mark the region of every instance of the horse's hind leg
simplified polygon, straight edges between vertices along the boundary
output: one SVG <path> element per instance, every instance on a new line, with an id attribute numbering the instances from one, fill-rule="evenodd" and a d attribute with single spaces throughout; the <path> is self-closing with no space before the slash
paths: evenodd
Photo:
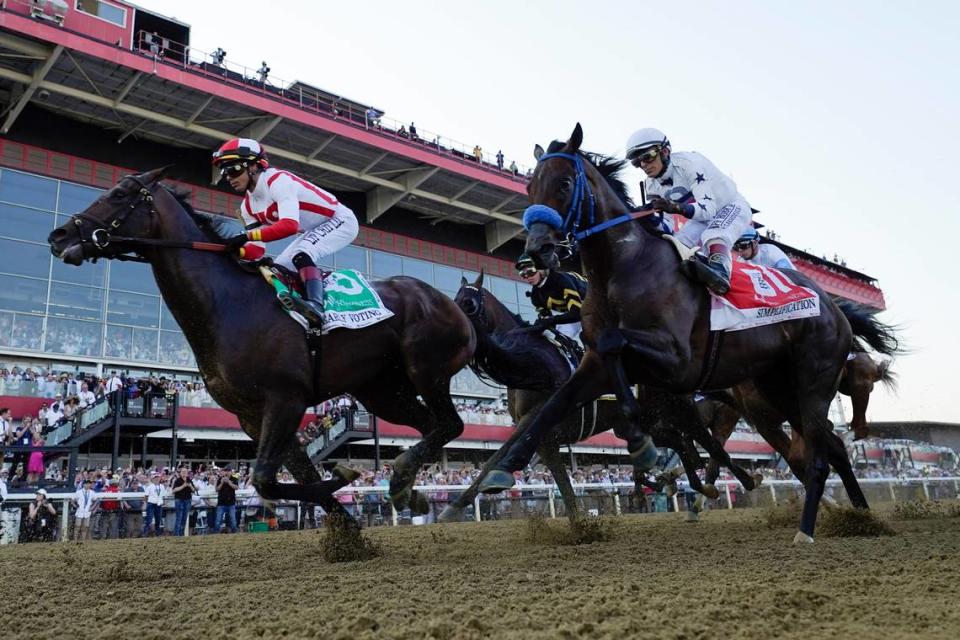
<path id="1" fill-rule="evenodd" d="M 347 523 L 356 524 L 355 520 L 333 495 L 335 491 L 349 484 L 349 478 L 336 475 L 330 480 L 324 481 L 307 454 L 298 444 L 294 443 L 288 450 L 283 461 L 284 466 L 289 470 L 295 479 L 315 496 L 312 502 L 320 505 L 326 513 L 341 516 Z"/>
<path id="2" fill-rule="evenodd" d="M 565 466 L 562 461 L 559 445 L 554 441 L 547 441 L 540 446 L 538 451 L 542 459 L 551 473 L 563 500 L 567 517 L 572 521 L 577 517 L 578 507 L 576 496 Z"/>
<path id="3" fill-rule="evenodd" d="M 826 445 L 830 462 L 840 477 L 850 500 L 854 507 L 860 509 L 869 509 L 868 504 L 853 470 L 847 451 L 840 437 L 831 430 L 826 439 Z"/>

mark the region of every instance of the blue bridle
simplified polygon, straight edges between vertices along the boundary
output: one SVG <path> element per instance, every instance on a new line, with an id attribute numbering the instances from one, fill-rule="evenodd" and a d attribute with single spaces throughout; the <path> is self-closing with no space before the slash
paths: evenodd
<path id="1" fill-rule="evenodd" d="M 572 239 L 574 244 L 590 236 L 622 223 L 650 215 L 651 211 L 628 212 L 595 225 L 595 197 L 583 166 L 583 158 L 577 154 L 554 152 L 541 155 L 537 163 L 554 158 L 562 158 L 572 162 L 575 170 L 575 179 L 569 207 L 562 219 L 562 226 L 558 226 L 538 216 L 534 221 L 541 221 L 550 224 Z M 536 208 L 550 209 L 544 205 L 531 205 L 526 211 Z M 525 211 L 524 226 L 529 230 L 528 216 Z M 580 228 L 584 222 L 588 225 L 584 230 Z M 587 205 L 584 219 L 584 205 L 585 200 Z"/>

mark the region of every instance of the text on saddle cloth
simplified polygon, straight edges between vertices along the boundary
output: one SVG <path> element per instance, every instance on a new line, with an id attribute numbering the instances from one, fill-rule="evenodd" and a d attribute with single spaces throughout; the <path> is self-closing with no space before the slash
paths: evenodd
<path id="1" fill-rule="evenodd" d="M 324 274 L 324 317 L 322 329 L 323 335 L 336 328 L 357 329 L 367 327 L 387 319 L 394 315 L 383 303 L 375 289 L 361 273 L 351 269 L 345 269 Z M 267 267 L 261 267 L 261 273 L 278 294 L 289 292 L 290 287 L 278 273 Z M 307 330 L 308 324 L 304 318 L 294 311 L 287 312 Z M 300 291 L 294 290 L 291 294 L 300 298 Z"/>
<path id="2" fill-rule="evenodd" d="M 794 284 L 784 272 L 772 268 L 751 264 L 735 258 L 732 265 L 730 292 L 721 297 L 711 294 L 711 331 L 737 331 L 784 321 L 820 316 L 820 297 L 813 289 Z"/>

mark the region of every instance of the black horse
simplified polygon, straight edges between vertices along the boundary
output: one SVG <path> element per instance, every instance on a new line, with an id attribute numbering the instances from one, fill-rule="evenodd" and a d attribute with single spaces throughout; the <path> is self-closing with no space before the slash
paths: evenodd
<path id="1" fill-rule="evenodd" d="M 426 498 L 411 489 L 422 462 L 436 460 L 443 446 L 463 431 L 449 392 L 449 379 L 472 359 L 476 336 L 469 321 L 451 299 L 419 280 L 396 276 L 373 284 L 394 317 L 360 330 L 335 330 L 322 338 L 322 363 L 313 362 L 303 329 L 285 313 L 259 275 L 246 270 L 222 253 L 224 239 L 212 217 L 194 212 L 184 199 L 160 183 L 162 168 L 125 179 L 49 236 L 52 253 L 74 266 L 94 257 L 113 258 L 133 250 L 149 262 L 164 300 L 186 336 L 210 394 L 222 407 L 236 414 L 245 432 L 259 444 L 252 483 L 264 498 L 305 500 L 339 512 L 341 508 L 332 494 L 345 480 L 323 481 L 294 437 L 307 407 L 348 392 L 374 414 L 392 422 L 412 426 L 424 435 L 423 440 L 395 460 L 390 495 L 398 510 L 409 504 L 419 513 L 429 508 Z M 301 484 L 279 484 L 275 478 L 281 463 L 287 466 Z M 220 248 L 221 254 L 191 248 Z"/>
<path id="2" fill-rule="evenodd" d="M 539 163 L 528 186 L 529 201 L 562 211 L 560 229 L 544 222 L 530 223 L 525 249 L 540 266 L 552 263 L 557 247 L 574 234 L 591 291 L 582 309 L 583 336 L 589 349 L 571 379 L 545 404 L 542 411 L 484 482 L 482 490 L 501 490 L 510 485 L 509 472 L 524 467 L 544 434 L 572 409 L 598 396 L 613 380 L 621 407 L 636 425 L 641 409 L 628 391 L 631 382 L 661 386 L 676 393 L 727 388 L 751 379 L 764 399 L 788 418 L 805 442 L 805 501 L 796 541 L 812 542 L 818 507 L 831 465 L 836 469 L 855 508 L 869 508 L 844 448 L 827 416 L 848 354 L 854 345 L 852 327 L 880 353 L 890 353 L 894 347 L 885 343 L 872 318 L 851 307 L 846 315 L 813 281 L 798 272 L 789 272 L 793 281 L 820 293 L 821 315 L 726 334 L 713 359 L 709 327 L 710 297 L 703 286 L 686 278 L 674 247 L 627 210 L 587 156 L 580 151 L 583 133 L 578 123 L 567 142 L 553 142 L 547 154 L 538 146 L 534 151 Z M 636 451 L 641 458 L 649 461 L 648 444 Z"/>
<path id="3" fill-rule="evenodd" d="M 569 378 L 572 372 L 570 361 L 540 332 L 529 332 L 530 326 L 510 310 L 489 291 L 483 288 L 483 272 L 472 284 L 464 278 L 454 300 L 472 321 L 478 337 L 474 360 L 470 366 L 479 375 L 508 387 L 508 407 L 518 429 L 506 445 L 513 442 L 537 414 L 545 401 Z M 719 496 L 716 487 L 702 485 L 696 472 L 703 464 L 694 441 L 701 443 L 711 455 L 711 461 L 728 466 L 750 491 L 760 480 L 734 465 L 720 443 L 712 438 L 700 421 L 688 398 L 676 396 L 658 389 L 645 387 L 639 389 L 643 411 L 642 423 L 652 432 L 656 446 L 670 448 L 677 452 L 693 489 L 711 498 Z M 611 427 L 619 437 L 626 439 L 631 426 L 616 403 L 608 400 L 596 400 L 566 416 L 539 445 L 538 453 L 551 472 L 563 498 L 568 516 L 573 517 L 577 511 L 576 499 L 560 455 L 560 447 L 577 443 Z M 477 479 L 439 516 L 442 521 L 460 520 L 463 511 L 473 500 L 484 477 L 506 452 L 505 445 L 487 461 Z M 665 474 L 654 481 L 649 480 L 643 470 L 635 469 L 634 474 L 637 492 L 644 485 L 659 491 L 665 483 L 674 484 L 673 474 Z"/>

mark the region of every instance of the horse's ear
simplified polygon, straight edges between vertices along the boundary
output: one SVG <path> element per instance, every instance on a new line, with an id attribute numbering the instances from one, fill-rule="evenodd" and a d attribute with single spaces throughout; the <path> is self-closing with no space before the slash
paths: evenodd
<path id="1" fill-rule="evenodd" d="M 461 282 L 460 287 L 462 288 L 467 286 L 468 285 L 468 281 L 463 275 L 461 278 Z"/>
<path id="2" fill-rule="evenodd" d="M 538 144 L 536 144 L 534 150 L 534 156 L 537 161 L 538 161 L 545 152 L 543 148 Z"/>
<path id="3" fill-rule="evenodd" d="M 580 124 L 578 121 L 566 145 L 568 152 L 575 152 L 579 150 L 583 140 L 583 132 Z"/>
<path id="4" fill-rule="evenodd" d="M 146 184 L 151 184 L 165 178 L 170 170 L 175 166 L 171 164 L 158 168 L 152 170 L 144 173 L 139 176 L 140 180 Z"/>
<path id="5" fill-rule="evenodd" d="M 482 268 L 475 283 L 474 284 L 478 289 L 483 287 L 484 274 L 484 270 Z"/>

